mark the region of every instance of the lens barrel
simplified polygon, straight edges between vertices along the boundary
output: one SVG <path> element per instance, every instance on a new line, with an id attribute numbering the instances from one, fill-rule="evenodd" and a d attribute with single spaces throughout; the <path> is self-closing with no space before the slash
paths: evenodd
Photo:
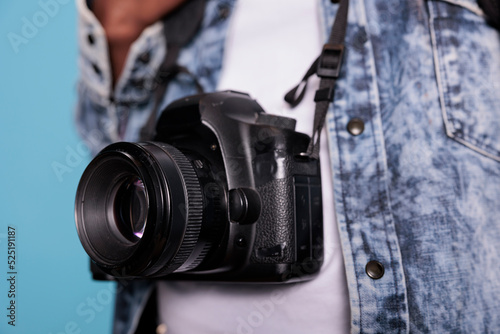
<path id="1" fill-rule="evenodd" d="M 204 259 L 214 241 L 203 237 L 204 209 L 208 204 L 203 192 L 203 184 L 199 179 L 192 162 L 188 157 L 176 148 L 168 144 L 156 142 L 138 143 L 123 143 L 109 145 L 89 164 L 80 181 L 77 191 L 75 205 L 75 217 L 78 234 L 84 248 L 93 261 L 107 274 L 117 277 L 156 277 L 192 269 L 199 265 Z"/>

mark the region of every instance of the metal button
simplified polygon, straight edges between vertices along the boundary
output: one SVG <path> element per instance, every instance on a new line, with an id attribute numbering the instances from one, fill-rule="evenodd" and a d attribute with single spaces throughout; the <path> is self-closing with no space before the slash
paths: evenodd
<path id="1" fill-rule="evenodd" d="M 221 4 L 218 9 L 219 18 L 223 20 L 227 18 L 228 17 L 230 13 L 230 9 L 227 5 Z"/>
<path id="2" fill-rule="evenodd" d="M 379 262 L 375 260 L 373 260 L 368 262 L 365 268 L 366 273 L 370 278 L 375 279 L 379 279 L 383 277 L 385 270 L 383 265 Z"/>
<path id="3" fill-rule="evenodd" d="M 150 62 L 151 58 L 151 54 L 148 50 L 148 52 L 145 52 L 140 55 L 139 58 L 138 58 L 141 63 L 146 64 Z"/>
<path id="4" fill-rule="evenodd" d="M 95 43 L 95 40 L 93 35 L 92 34 L 88 34 L 87 39 L 89 44 L 92 45 Z"/>
<path id="5" fill-rule="evenodd" d="M 100 76 L 102 74 L 101 70 L 98 66 L 97 64 L 93 63 L 92 62 L 92 67 L 95 73 Z"/>
<path id="6" fill-rule="evenodd" d="M 350 134 L 354 136 L 357 136 L 363 133 L 364 129 L 364 121 L 359 118 L 354 118 L 350 120 L 347 125 L 347 129 Z"/>

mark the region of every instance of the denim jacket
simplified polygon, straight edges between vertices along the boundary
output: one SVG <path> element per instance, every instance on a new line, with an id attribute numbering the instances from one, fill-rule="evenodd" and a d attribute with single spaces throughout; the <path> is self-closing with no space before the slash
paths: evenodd
<path id="1" fill-rule="evenodd" d="M 328 113 L 326 125 L 328 131 L 337 218 L 343 251 L 350 300 L 352 332 L 372 333 L 421 332 L 446 333 L 452 332 L 475 333 L 500 332 L 500 33 L 486 23 L 485 16 L 475 0 L 369 0 L 351 0 L 349 14 L 343 68 L 336 87 L 335 99 Z M 80 66 L 79 101 L 76 116 L 79 131 L 94 152 L 114 140 L 136 140 L 153 102 L 154 75 L 165 53 L 160 23 L 149 27 L 133 45 L 123 75 L 112 92 L 105 39 L 102 29 L 80 0 Z M 215 89 L 221 68 L 227 22 L 234 4 L 232 0 L 209 0 L 201 30 L 192 42 L 182 50 L 178 61 L 195 75 L 207 92 Z M 127 297 L 117 318 L 116 328 L 122 328 L 124 333 L 137 321 L 131 314 L 139 308 L 149 287 L 138 284 Z M 182 96 L 197 93 L 192 78 L 181 74 L 171 83 L 162 105 Z M 328 0 L 321 0 L 322 23 L 326 40 L 338 6 Z"/>

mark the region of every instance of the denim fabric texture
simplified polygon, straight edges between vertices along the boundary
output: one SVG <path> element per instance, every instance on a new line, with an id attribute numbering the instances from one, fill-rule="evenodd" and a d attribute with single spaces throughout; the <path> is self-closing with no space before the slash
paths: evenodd
<path id="1" fill-rule="evenodd" d="M 487 333 L 500 331 L 500 33 L 486 23 L 484 15 L 475 0 L 407 0 L 401 1 L 351 0 L 343 66 L 327 121 L 337 217 L 344 256 L 350 299 L 352 322 L 351 331 L 355 333 Z M 137 140 L 139 130 L 146 120 L 152 104 L 152 79 L 165 52 L 160 26 L 149 27 L 133 46 L 123 77 L 112 93 L 107 62 L 105 37 L 97 22 L 80 1 L 81 76 L 76 120 L 80 133 L 95 153 L 105 145 L 116 140 Z M 214 91 L 221 70 L 225 35 L 233 1 L 209 0 L 202 29 L 195 39 L 181 52 L 179 62 L 196 75 L 206 91 Z M 169 87 L 163 105 L 179 97 L 197 93 L 191 77 L 180 75 Z M 326 40 L 338 6 L 329 0 L 321 0 L 322 18 Z M 379 279 L 370 278 L 366 272 L 366 264 L 375 260 L 384 266 L 384 275 Z M 354 117 L 364 121 L 364 131 L 355 137 L 348 130 L 348 124 Z M 146 293 L 137 288 L 135 307 L 129 308 L 134 313 Z M 133 316 L 121 316 L 121 328 L 131 328 Z M 89 44 L 88 34 L 94 34 L 93 45 Z M 307 64 L 299 64 L 297 68 L 306 68 Z"/>
<path id="2" fill-rule="evenodd" d="M 498 297 L 500 282 L 495 272 L 499 266 L 498 244 L 500 240 L 499 213 L 500 171 L 494 147 L 499 144 L 500 98 L 498 91 L 500 75 L 500 38 L 498 32 L 485 24 L 481 11 L 474 2 L 371 2 L 353 1 L 351 6 L 343 80 L 338 82 L 333 112 L 329 114 L 329 127 L 337 211 L 344 251 L 351 303 L 353 332 L 454 332 L 475 333 L 500 330 Z M 381 280 L 373 280 L 365 274 L 363 264 L 375 259 L 385 266 L 385 274 Z M 346 131 L 347 123 L 354 117 L 363 119 L 366 130 L 359 136 L 353 137 Z"/>

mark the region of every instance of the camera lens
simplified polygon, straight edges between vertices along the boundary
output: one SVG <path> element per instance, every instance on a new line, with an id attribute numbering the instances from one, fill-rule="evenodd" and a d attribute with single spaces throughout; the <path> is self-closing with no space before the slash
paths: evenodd
<path id="1" fill-rule="evenodd" d="M 147 220 L 147 212 L 149 206 L 147 192 L 141 179 L 136 176 L 128 176 L 121 182 L 117 184 L 117 188 L 113 203 L 114 217 L 118 228 L 124 237 L 133 242 L 135 242 L 143 236 L 144 231 Z"/>
<path id="2" fill-rule="evenodd" d="M 116 277 L 156 277 L 192 269 L 201 264 L 214 245 L 218 245 L 221 241 L 220 227 L 228 221 L 223 217 L 225 201 L 225 186 L 220 183 L 220 192 L 205 194 L 204 190 L 208 184 L 218 184 L 211 176 L 209 163 L 202 166 L 205 174 L 199 176 L 191 159 L 176 148 L 168 144 L 147 142 L 139 144 L 135 143 L 119 143 L 108 146 L 91 162 L 83 174 L 78 187 L 75 202 L 75 217 L 78 234 L 83 247 L 95 263 L 105 272 Z"/>

